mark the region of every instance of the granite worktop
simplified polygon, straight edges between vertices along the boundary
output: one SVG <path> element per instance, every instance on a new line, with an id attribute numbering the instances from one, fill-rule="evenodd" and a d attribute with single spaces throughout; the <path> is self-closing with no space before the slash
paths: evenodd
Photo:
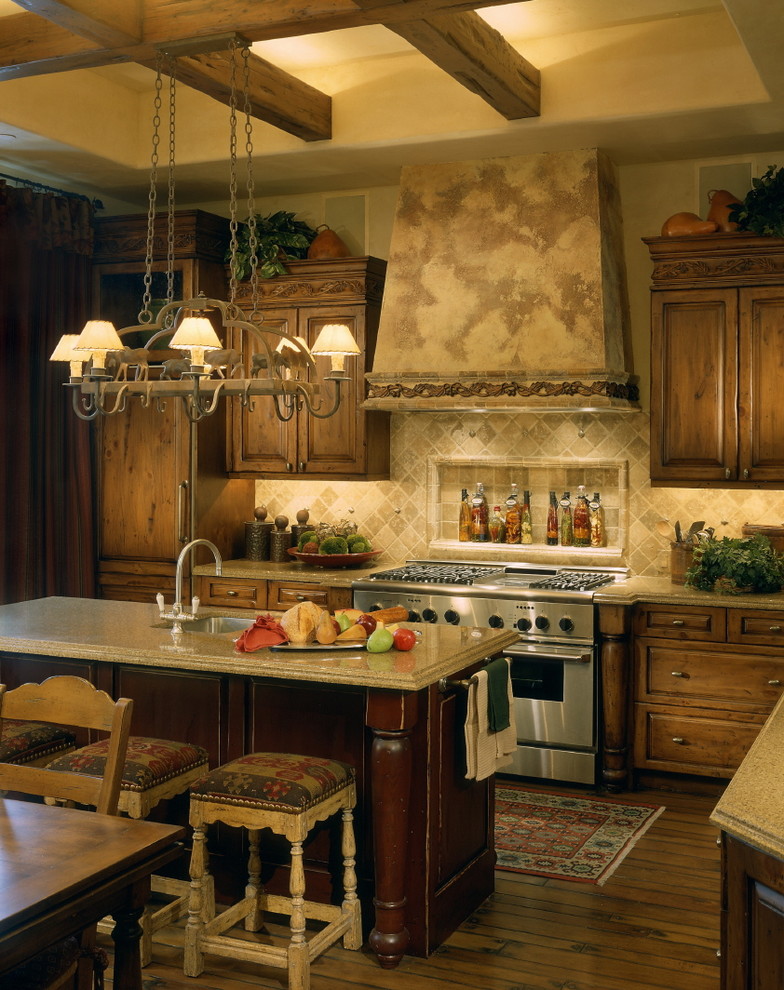
<path id="1" fill-rule="evenodd" d="M 180 636 L 173 637 L 169 622 L 160 619 L 156 604 L 89 599 L 54 597 L 0 606 L 0 652 L 98 660 L 106 662 L 284 679 L 405 690 L 419 690 L 501 650 L 518 639 L 516 632 L 482 628 L 404 623 L 422 634 L 418 643 L 410 652 L 370 653 L 361 646 L 342 649 L 323 647 L 315 651 L 261 649 L 253 653 L 237 653 L 233 641 L 240 632 L 217 634 L 189 632 L 186 623 Z M 203 614 L 233 615 L 254 622 L 246 610 L 204 609 Z"/>
<path id="2" fill-rule="evenodd" d="M 608 604 L 633 605 L 637 602 L 659 603 L 678 605 L 719 607 L 753 609 L 773 609 L 784 610 L 784 592 L 761 594 L 730 595 L 698 590 L 678 584 L 674 584 L 667 578 L 645 577 L 628 577 L 597 589 L 594 595 L 594 602 L 599 605 Z"/>
<path id="3" fill-rule="evenodd" d="M 375 572 L 397 566 L 397 562 L 378 563 L 378 558 L 365 564 L 349 568 L 328 568 L 309 565 L 298 561 L 287 562 L 256 561 L 245 559 L 223 560 L 221 577 L 251 580 L 285 581 L 327 585 L 337 588 L 351 587 L 352 582 Z M 215 577 L 215 564 L 205 564 L 193 566 L 193 575 Z"/>

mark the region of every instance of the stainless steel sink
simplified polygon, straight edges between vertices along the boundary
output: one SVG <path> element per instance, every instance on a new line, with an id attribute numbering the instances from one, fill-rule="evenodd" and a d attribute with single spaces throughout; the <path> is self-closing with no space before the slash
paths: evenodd
<path id="1" fill-rule="evenodd" d="M 242 632 L 253 624 L 254 618 L 242 618 L 223 616 L 205 616 L 183 623 L 183 632 L 191 632 L 215 634 Z"/>

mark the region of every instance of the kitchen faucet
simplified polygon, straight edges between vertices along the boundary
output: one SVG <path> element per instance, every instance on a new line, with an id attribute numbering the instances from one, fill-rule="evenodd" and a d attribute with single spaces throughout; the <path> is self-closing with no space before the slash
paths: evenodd
<path id="1" fill-rule="evenodd" d="M 182 622 L 194 619 L 197 615 L 200 602 L 198 597 L 192 597 L 190 613 L 184 610 L 182 602 L 182 577 L 184 561 L 188 553 L 195 547 L 199 545 L 204 545 L 210 548 L 215 558 L 215 572 L 218 577 L 222 574 L 222 559 L 217 547 L 210 541 L 206 539 L 195 539 L 184 546 L 179 555 L 176 566 L 175 585 L 175 599 L 171 611 L 167 613 L 164 609 L 164 597 L 162 593 L 156 594 L 156 600 L 159 608 L 160 618 L 173 621 L 172 630 L 172 636 L 182 633 Z"/>

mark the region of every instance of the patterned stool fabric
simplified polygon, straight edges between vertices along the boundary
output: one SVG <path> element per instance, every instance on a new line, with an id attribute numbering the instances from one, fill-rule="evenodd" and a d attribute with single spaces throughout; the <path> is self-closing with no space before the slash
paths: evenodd
<path id="1" fill-rule="evenodd" d="M 79 943 L 75 937 L 69 937 L 43 950 L 0 978 L 0 990 L 37 990 L 52 983 L 59 977 L 64 977 L 77 963 L 81 952 Z"/>
<path id="2" fill-rule="evenodd" d="M 2 720 L 0 735 L 0 761 L 8 763 L 26 763 L 38 760 L 50 754 L 54 754 L 75 747 L 77 738 L 67 729 L 43 723 L 6 718 Z"/>
<path id="3" fill-rule="evenodd" d="M 205 749 L 190 743 L 144 737 L 130 736 L 122 780 L 122 789 L 141 792 L 192 769 L 208 763 L 208 754 Z M 102 775 L 109 741 L 103 740 L 80 748 L 53 761 L 48 768 L 53 770 L 77 772 L 92 775 Z"/>
<path id="4" fill-rule="evenodd" d="M 260 752 L 247 755 L 217 768 L 191 785 L 191 800 L 214 801 L 298 815 L 355 780 L 355 769 L 350 765 L 334 760 L 297 755 Z"/>

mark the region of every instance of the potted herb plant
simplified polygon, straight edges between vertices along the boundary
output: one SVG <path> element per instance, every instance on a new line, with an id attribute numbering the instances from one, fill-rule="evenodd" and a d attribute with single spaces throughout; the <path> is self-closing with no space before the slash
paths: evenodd
<path id="1" fill-rule="evenodd" d="M 743 200 L 730 208 L 728 220 L 737 223 L 740 231 L 748 231 L 761 236 L 784 237 L 784 167 L 778 169 L 772 164 L 761 177 L 752 179 L 752 187 Z"/>
<path id="2" fill-rule="evenodd" d="M 304 221 L 296 220 L 294 212 L 278 211 L 263 217 L 256 214 L 256 254 L 258 261 L 257 273 L 265 279 L 280 274 L 286 274 L 284 259 L 303 259 L 307 257 L 308 248 L 318 232 Z M 247 278 L 251 270 L 250 229 L 247 222 L 238 225 L 234 275 L 241 280 Z M 226 252 L 225 262 L 231 263 L 231 249 Z"/>
<path id="3" fill-rule="evenodd" d="M 735 538 L 725 537 L 717 541 L 712 540 L 700 543 L 694 549 L 692 566 L 686 571 L 685 584 L 696 589 L 728 594 L 778 592 L 784 585 L 784 557 L 773 549 L 767 537 L 756 535 L 751 537 Z"/>

